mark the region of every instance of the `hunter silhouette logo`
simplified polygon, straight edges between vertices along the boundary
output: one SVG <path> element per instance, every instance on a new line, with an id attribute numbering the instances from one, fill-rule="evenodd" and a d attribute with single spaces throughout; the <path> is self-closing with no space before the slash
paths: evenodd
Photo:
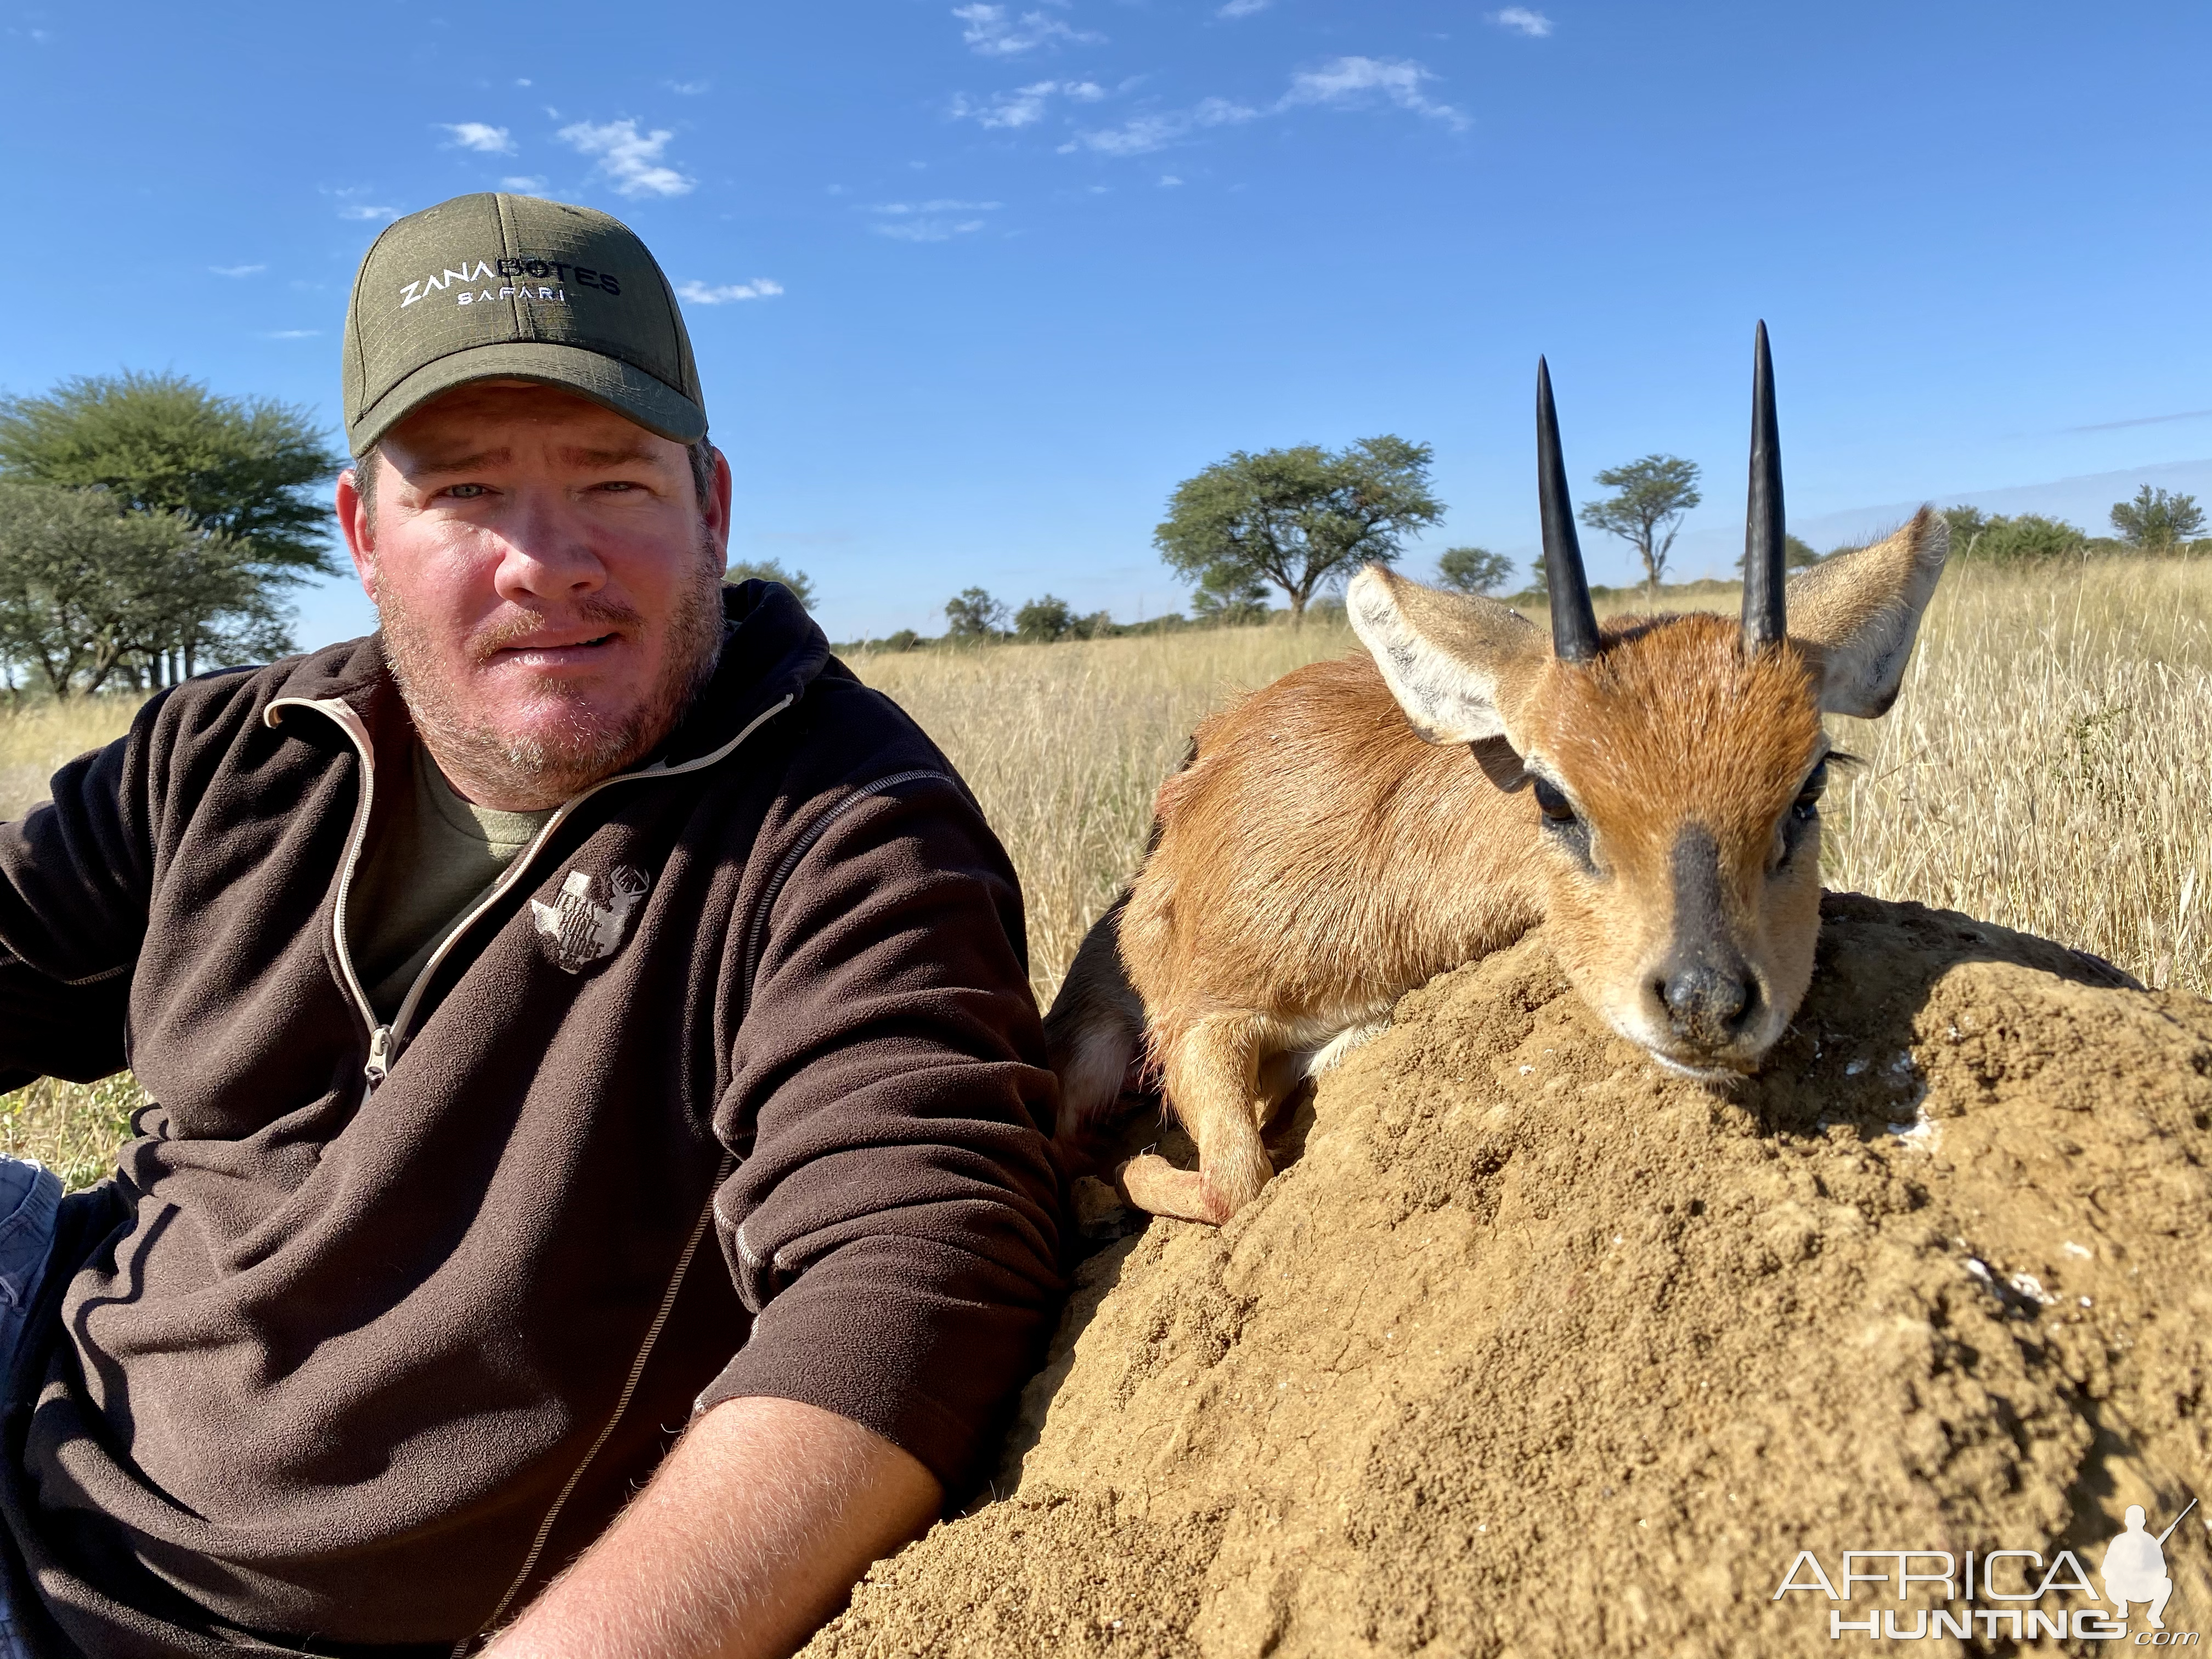
<path id="1" fill-rule="evenodd" d="M 2162 1616 L 2173 1589 L 2166 1571 L 2163 1546 L 2195 1504 L 2194 1499 L 2164 1532 L 2154 1536 L 2147 1531 L 2145 1510 L 2140 1505 L 2130 1505 L 2124 1512 L 2125 1529 L 2109 1542 L 2103 1561 L 2102 1574 L 2106 1599 L 2118 1608 L 2118 1618 L 2127 1620 L 2130 1603 L 2148 1603 L 2149 1629 L 2161 1632 L 2165 1627 Z"/>
<path id="2" fill-rule="evenodd" d="M 636 910 L 651 884 L 645 872 L 627 865 L 617 866 L 605 879 L 606 899 L 604 903 L 593 899 L 594 878 L 583 870 L 570 870 L 554 904 L 532 900 L 531 907 L 538 933 L 548 941 L 559 967 L 574 975 L 592 963 L 612 955 L 626 941 Z"/>

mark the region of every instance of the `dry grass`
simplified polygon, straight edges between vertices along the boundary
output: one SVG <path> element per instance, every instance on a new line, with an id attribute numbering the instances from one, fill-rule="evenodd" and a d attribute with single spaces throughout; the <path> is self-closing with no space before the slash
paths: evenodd
<path id="1" fill-rule="evenodd" d="M 1945 575 L 1899 704 L 1884 721 L 1837 721 L 1838 743 L 1867 763 L 1841 775 L 1829 795 L 1825 873 L 1829 885 L 1949 907 L 2094 951 L 2148 982 L 2212 994 L 2212 931 L 2205 921 L 2212 867 L 2212 561 L 2110 560 L 2019 572 L 1961 565 Z M 1157 784 L 1179 762 L 1189 731 L 1223 696 L 1353 646 L 1347 630 L 1321 622 L 1299 631 L 1267 628 L 1060 645 L 860 656 L 854 666 L 896 697 L 936 737 L 972 785 L 1016 861 L 1028 896 L 1033 983 L 1048 1000 L 1082 935 L 1121 890 L 1140 860 Z M 0 1100 L 0 1150 L 40 1157 L 79 1185 L 102 1174 L 138 1092 L 126 1077 L 84 1089 L 48 1081 Z M 42 796 L 52 767 L 121 731 L 131 705 L 106 701 L 0 715 L 0 817 L 14 817 Z M 1668 597 L 1662 608 L 1732 605 L 1722 592 Z"/>
<path id="2" fill-rule="evenodd" d="M 0 1099 L 0 1153 L 37 1159 L 56 1171 L 70 1192 L 88 1187 L 112 1172 L 118 1148 L 128 1136 L 131 1115 L 148 1101 L 131 1074 L 126 1072 L 86 1086 L 46 1078 Z"/>
<path id="3" fill-rule="evenodd" d="M 17 819 L 32 805 L 50 797 L 49 781 L 54 770 L 70 759 L 105 744 L 125 730 L 142 700 L 135 696 L 114 697 L 76 698 L 67 702 L 34 702 L 10 713 L 0 708 L 0 821 Z"/>
<path id="4" fill-rule="evenodd" d="M 866 680 L 896 698 L 943 746 L 977 795 L 1020 871 L 1027 902 L 1032 981 L 1047 1002 L 1082 936 L 1125 886 L 1142 855 L 1158 785 L 1180 763 L 1193 726 L 1228 694 L 1263 684 L 1304 663 L 1353 648 L 1350 629 L 1316 622 L 1300 630 L 1267 627 L 1041 646 L 1008 646 L 863 656 L 852 665 Z"/>
<path id="5" fill-rule="evenodd" d="M 1828 884 L 1953 908 L 2094 951 L 2148 983 L 2212 994 L 2212 948 L 2204 922 L 2212 851 L 2212 560 L 2106 559 L 2045 572 L 2009 573 L 1964 565 L 1945 575 L 1897 707 L 1881 722 L 1836 721 L 1838 742 L 1867 761 L 1831 793 Z"/>

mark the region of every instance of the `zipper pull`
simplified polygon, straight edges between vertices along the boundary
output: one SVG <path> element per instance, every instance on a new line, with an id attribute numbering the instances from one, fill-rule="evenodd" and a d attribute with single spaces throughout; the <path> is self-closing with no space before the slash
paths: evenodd
<path id="1" fill-rule="evenodd" d="M 372 1033 L 368 1056 L 364 1070 L 369 1091 L 373 1091 L 388 1075 L 392 1057 L 392 1032 L 390 1025 L 380 1025 Z"/>

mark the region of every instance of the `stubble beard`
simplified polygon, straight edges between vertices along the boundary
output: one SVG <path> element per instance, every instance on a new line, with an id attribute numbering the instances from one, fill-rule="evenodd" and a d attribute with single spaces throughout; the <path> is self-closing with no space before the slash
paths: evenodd
<path id="1" fill-rule="evenodd" d="M 386 657 L 418 732 L 447 777 L 470 799 L 523 811 L 555 807 L 641 757 L 672 731 L 714 671 L 722 633 L 720 558 L 702 534 L 696 571 L 681 589 L 669 621 L 665 661 L 659 680 L 628 714 L 612 721 L 592 709 L 581 689 L 549 682 L 524 708 L 532 729 L 508 734 L 465 708 L 426 633 L 394 590 L 379 582 L 376 599 Z M 536 616 L 519 611 L 484 627 L 464 647 L 471 666 L 482 666 L 499 650 L 527 636 L 540 625 Z M 639 638 L 642 617 L 631 607 L 587 598 L 571 607 L 580 621 L 622 628 Z"/>

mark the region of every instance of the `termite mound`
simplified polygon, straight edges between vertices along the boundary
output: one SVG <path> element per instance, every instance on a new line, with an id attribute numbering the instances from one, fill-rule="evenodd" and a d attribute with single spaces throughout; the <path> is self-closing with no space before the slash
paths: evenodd
<path id="1" fill-rule="evenodd" d="M 991 1501 L 878 1567 L 810 1655 L 1509 1656 L 1834 1652 L 1825 1595 L 1775 1593 L 1802 1549 L 1836 1575 L 1844 1550 L 2074 1550 L 2092 1577 L 2130 1503 L 2160 1528 L 2212 1479 L 2212 1003 L 2138 989 L 2094 958 L 1950 913 L 1829 895 L 1813 992 L 1760 1076 L 1726 1096 L 1668 1075 L 1598 1025 L 1535 937 L 1407 996 L 1389 1030 L 1327 1076 L 1274 1137 L 1283 1173 L 1224 1228 L 1157 1220 L 1089 1257 L 1046 1369 L 1028 1389 Z M 2212 1540 L 2201 1504 L 2167 1542 L 2168 1631 L 2212 1630 Z M 1846 1619 L 1881 1607 L 1861 1585 Z M 2054 1590 L 2045 1611 L 2093 1605 Z"/>

